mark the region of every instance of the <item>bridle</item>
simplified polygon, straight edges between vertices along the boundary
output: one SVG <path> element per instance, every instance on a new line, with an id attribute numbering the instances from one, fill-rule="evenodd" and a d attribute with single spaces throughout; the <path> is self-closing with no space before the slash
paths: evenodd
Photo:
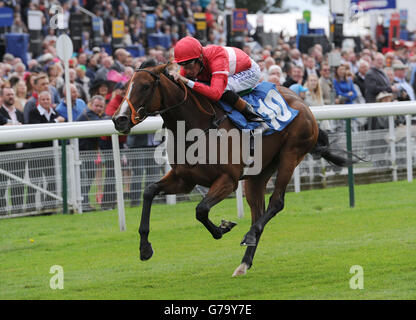
<path id="1" fill-rule="evenodd" d="M 126 101 L 130 107 L 131 113 L 131 122 L 135 125 L 142 121 L 149 116 L 161 115 L 172 110 L 184 104 L 188 97 L 188 91 L 185 85 L 182 81 L 178 81 L 179 85 L 181 86 L 184 91 L 184 97 L 181 102 L 167 108 L 153 112 L 148 112 L 148 103 L 146 103 L 142 106 L 136 111 L 129 98 L 129 94 L 125 96 L 122 102 Z M 138 72 L 146 72 L 151 75 L 156 79 L 154 83 L 153 88 L 149 96 L 153 97 L 156 90 L 160 85 L 160 76 L 152 71 L 144 69 L 136 69 L 134 74 L 129 84 L 128 88 L 126 92 L 129 93 L 134 81 L 134 79 Z M 192 98 L 200 110 L 204 113 L 210 116 L 215 116 L 215 111 L 211 105 L 213 113 L 209 113 L 202 107 L 197 99 L 191 94 Z M 161 95 L 162 99 L 161 103 L 164 105 L 163 100 L 163 95 Z M 139 116 L 143 112 L 143 117 Z M 170 78 L 163 73 L 167 78 Z M 149 100 L 150 103 L 152 99 Z"/>
<path id="2" fill-rule="evenodd" d="M 165 109 L 159 111 L 151 112 L 148 111 L 148 103 L 146 103 L 136 111 L 129 98 L 127 95 L 124 97 L 123 101 L 125 100 L 128 104 L 130 108 L 131 112 L 131 122 L 135 125 L 142 121 L 149 116 L 160 115 L 174 108 L 178 107 L 184 103 L 187 99 L 187 91 L 184 84 L 182 82 L 181 84 L 185 92 L 183 100 L 179 103 Z M 129 84 L 129 86 L 126 92 L 129 92 L 134 81 L 134 79 L 138 72 L 146 72 L 153 76 L 156 80 L 153 85 L 153 89 L 149 95 L 151 97 L 153 96 L 156 90 L 160 84 L 160 76 L 154 72 L 144 69 L 136 69 L 134 74 Z M 140 114 L 144 113 L 142 118 Z M 163 105 L 163 100 L 162 102 Z M 163 99 L 163 95 L 162 98 Z"/>

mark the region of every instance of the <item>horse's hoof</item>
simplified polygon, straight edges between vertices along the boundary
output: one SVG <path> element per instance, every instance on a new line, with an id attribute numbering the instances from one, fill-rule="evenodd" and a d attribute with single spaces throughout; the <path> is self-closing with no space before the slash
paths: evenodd
<path id="1" fill-rule="evenodd" d="M 241 263 L 239 267 L 237 267 L 232 276 L 232 277 L 241 276 L 246 274 L 248 269 L 248 265 L 245 263 Z"/>
<path id="2" fill-rule="evenodd" d="M 256 246 L 257 244 L 256 238 L 257 237 L 253 236 L 249 231 L 244 237 L 240 244 L 242 246 Z"/>
<path id="3" fill-rule="evenodd" d="M 222 234 L 224 234 L 230 231 L 231 231 L 232 228 L 238 224 L 231 221 L 222 220 L 220 225 L 221 231 L 222 229 Z"/>
<path id="4" fill-rule="evenodd" d="M 143 261 L 149 260 L 152 256 L 154 252 L 150 243 L 147 244 L 143 246 L 140 246 L 140 259 Z"/>

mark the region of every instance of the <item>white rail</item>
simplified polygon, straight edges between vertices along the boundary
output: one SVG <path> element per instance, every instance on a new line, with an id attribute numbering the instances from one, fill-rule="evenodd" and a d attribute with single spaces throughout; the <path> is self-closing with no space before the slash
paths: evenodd
<path id="1" fill-rule="evenodd" d="M 99 136 L 112 136 L 114 146 L 119 145 L 115 142 L 118 134 L 111 119 L 101 121 L 76 122 L 68 123 L 42 124 L 15 126 L 0 126 L 0 144 L 39 141 L 57 139 L 64 139 L 81 138 Z M 408 181 L 412 181 L 412 162 L 411 157 L 412 153 L 411 134 L 411 114 L 416 114 L 416 101 L 407 101 L 403 102 L 379 103 L 366 104 L 344 105 L 331 105 L 315 107 L 310 108 L 317 120 L 342 119 L 364 117 L 399 115 L 406 115 L 406 124 L 407 128 L 406 132 L 408 161 L 407 162 L 407 171 Z M 149 117 L 139 125 L 133 128 L 131 132 L 133 134 L 153 133 L 162 127 L 163 122 L 161 117 Z M 119 200 L 119 208 L 120 229 L 125 231 L 124 212 L 124 203 L 121 208 Z M 237 197 L 238 217 L 243 216 L 241 201 L 242 193 L 240 188 L 237 193 Z M 118 186 L 118 193 L 120 193 L 121 169 L 117 167 L 115 171 L 116 179 Z M 113 148 L 115 164 L 120 159 L 119 148 Z M 296 177 L 297 171 L 295 171 L 295 190 L 300 191 L 299 186 L 296 188 L 296 181 L 300 182 Z"/>

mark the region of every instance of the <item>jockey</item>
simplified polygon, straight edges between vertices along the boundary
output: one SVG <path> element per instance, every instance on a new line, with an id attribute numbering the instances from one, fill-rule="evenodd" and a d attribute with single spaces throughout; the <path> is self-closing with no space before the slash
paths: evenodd
<path id="1" fill-rule="evenodd" d="M 247 54 L 238 48 L 213 45 L 203 47 L 197 39 L 188 36 L 178 41 L 174 49 L 174 63 L 178 63 L 181 67 L 180 73 L 175 72 L 171 72 L 171 76 L 176 80 L 180 79 L 189 87 L 201 94 L 214 101 L 222 100 L 241 112 L 249 121 L 262 122 L 263 120 L 260 115 L 255 112 L 252 106 L 241 98 L 237 93 L 254 87 L 258 82 L 260 78 L 260 69 L 256 62 L 251 59 Z"/>

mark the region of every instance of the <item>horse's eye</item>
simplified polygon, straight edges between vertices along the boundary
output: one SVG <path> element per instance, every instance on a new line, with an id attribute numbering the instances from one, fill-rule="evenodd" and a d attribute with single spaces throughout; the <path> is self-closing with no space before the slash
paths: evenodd
<path id="1" fill-rule="evenodd" d="M 143 84 L 145 85 L 142 85 L 142 90 L 144 90 L 144 91 L 149 89 L 150 87 L 151 86 L 147 84 Z"/>

